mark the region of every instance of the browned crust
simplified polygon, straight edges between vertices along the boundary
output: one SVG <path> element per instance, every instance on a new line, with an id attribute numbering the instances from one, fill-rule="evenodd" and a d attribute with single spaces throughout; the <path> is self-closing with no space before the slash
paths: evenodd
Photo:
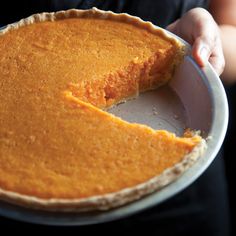
<path id="1" fill-rule="evenodd" d="M 5 190 L 0 188 L 0 199 L 12 203 L 35 209 L 41 209 L 49 211 L 63 211 L 78 212 L 98 210 L 106 210 L 126 204 L 139 199 L 144 196 L 164 187 L 172 182 L 182 175 L 184 171 L 193 165 L 202 154 L 206 147 L 206 143 L 203 139 L 193 150 L 192 152 L 185 156 L 181 162 L 170 168 L 165 170 L 162 174 L 153 178 L 146 182 L 133 187 L 124 189 L 120 191 L 104 195 L 77 199 L 43 199 L 36 197 L 21 194 Z M 185 52 L 185 48 L 181 42 L 167 34 L 165 31 L 155 26 L 149 22 L 145 22 L 139 18 L 124 13 L 120 14 L 116 14 L 110 11 L 102 11 L 94 8 L 89 10 L 76 10 L 74 9 L 66 11 L 61 11 L 53 13 L 42 13 L 33 15 L 16 23 L 7 26 L 7 27 L 0 31 L 0 35 L 4 34 L 11 30 L 27 25 L 32 24 L 36 22 L 51 21 L 68 18 L 89 17 L 115 20 L 129 23 L 148 30 L 151 32 L 160 36 L 179 46 L 179 52 L 181 57 Z"/>

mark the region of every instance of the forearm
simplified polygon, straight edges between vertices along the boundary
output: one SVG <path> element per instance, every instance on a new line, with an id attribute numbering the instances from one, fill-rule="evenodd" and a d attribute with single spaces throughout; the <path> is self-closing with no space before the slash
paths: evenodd
<path id="1" fill-rule="evenodd" d="M 222 75 L 221 76 L 222 81 L 226 84 L 231 84 L 236 83 L 236 26 L 226 25 L 219 25 L 220 32 L 223 48 L 225 59 L 226 62 L 224 71 Z"/>
<path id="2" fill-rule="evenodd" d="M 236 14 L 235 16 L 236 8 L 236 0 L 210 0 L 209 10 L 212 15 L 219 26 L 222 43 L 223 50 L 226 63 L 225 65 L 225 69 L 221 77 L 225 84 L 229 84 L 236 83 Z"/>

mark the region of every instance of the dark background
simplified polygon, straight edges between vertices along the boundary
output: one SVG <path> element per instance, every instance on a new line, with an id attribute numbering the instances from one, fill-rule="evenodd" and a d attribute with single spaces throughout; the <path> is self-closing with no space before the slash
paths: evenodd
<path id="1" fill-rule="evenodd" d="M 226 170 L 226 174 L 228 185 L 229 198 L 230 202 L 231 218 L 234 235 L 236 235 L 236 193 L 235 189 L 236 185 L 235 183 L 236 175 L 235 165 L 236 153 L 236 85 L 231 85 L 233 86 L 225 86 L 228 99 L 229 107 L 229 122 L 228 129 L 224 143 L 223 147 L 224 149 L 224 157 Z"/>

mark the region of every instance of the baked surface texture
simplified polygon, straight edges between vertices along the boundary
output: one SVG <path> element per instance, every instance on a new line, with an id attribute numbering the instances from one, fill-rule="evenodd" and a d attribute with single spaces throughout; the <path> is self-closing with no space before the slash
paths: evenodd
<path id="1" fill-rule="evenodd" d="M 37 14 L 8 26 L 0 34 L 0 199 L 25 206 L 47 210 L 72 211 L 105 210 L 133 201 L 166 185 L 177 178 L 196 161 L 205 148 L 205 141 L 198 135 L 194 134 L 178 137 L 164 130 L 156 131 L 144 125 L 132 124 L 110 114 L 103 110 L 113 105 L 136 96 L 140 92 L 156 88 L 170 80 L 176 67 L 181 61 L 184 51 L 183 45 L 152 25 L 132 16 L 92 9 L 90 10 L 70 10 L 61 12 Z"/>

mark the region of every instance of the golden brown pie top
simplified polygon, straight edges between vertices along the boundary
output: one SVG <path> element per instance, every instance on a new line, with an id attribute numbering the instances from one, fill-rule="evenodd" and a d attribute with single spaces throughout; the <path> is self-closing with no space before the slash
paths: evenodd
<path id="1" fill-rule="evenodd" d="M 45 199 L 76 199 L 116 192 L 128 187 L 132 187 L 144 182 L 160 174 L 168 168 L 183 160 L 201 140 L 199 136 L 180 138 L 166 131 L 155 131 L 144 125 L 128 123 L 100 109 L 136 95 L 138 92 L 157 87 L 170 79 L 175 65 L 178 61 L 181 47 L 175 40 L 168 38 L 158 31 L 152 31 L 145 27 L 120 20 L 104 19 L 93 17 L 74 17 L 67 19 L 60 19 L 35 23 L 12 29 L 0 35 L 0 189 Z"/>

